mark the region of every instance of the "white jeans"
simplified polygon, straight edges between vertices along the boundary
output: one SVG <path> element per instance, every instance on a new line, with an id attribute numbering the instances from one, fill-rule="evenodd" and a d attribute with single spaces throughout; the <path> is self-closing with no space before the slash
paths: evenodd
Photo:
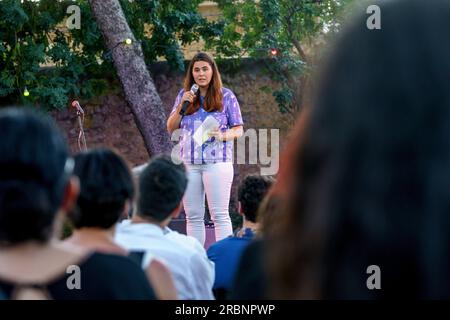
<path id="1" fill-rule="evenodd" d="M 229 214 L 229 203 L 234 171 L 232 162 L 220 162 L 211 164 L 186 164 L 188 175 L 188 184 L 186 192 L 183 199 L 183 204 L 186 215 L 187 229 L 187 234 L 198 239 L 203 246 L 205 242 L 205 227 L 204 223 L 205 207 L 205 192 L 208 202 L 208 206 L 215 228 L 215 233 L 216 241 L 223 239 L 232 234 L 232 226 Z"/>

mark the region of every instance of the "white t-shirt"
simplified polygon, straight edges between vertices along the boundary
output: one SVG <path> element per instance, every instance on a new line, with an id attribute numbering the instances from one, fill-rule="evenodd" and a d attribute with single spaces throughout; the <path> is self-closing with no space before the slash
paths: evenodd
<path id="1" fill-rule="evenodd" d="M 120 245 L 130 251 L 145 251 L 143 262 L 143 266 L 148 266 L 152 259 L 155 258 L 163 262 L 168 268 L 172 274 L 179 299 L 184 300 L 207 300 L 214 299 L 212 291 L 214 280 L 214 266 L 209 263 L 205 252 L 204 256 L 198 249 L 194 249 L 195 246 L 188 240 L 181 244 L 181 236 L 188 237 L 181 234 L 176 235 L 174 231 L 169 232 L 169 236 L 165 235 L 163 230 L 159 225 L 148 223 L 133 223 L 129 220 L 124 220 L 118 226 L 116 230 L 115 241 Z"/>

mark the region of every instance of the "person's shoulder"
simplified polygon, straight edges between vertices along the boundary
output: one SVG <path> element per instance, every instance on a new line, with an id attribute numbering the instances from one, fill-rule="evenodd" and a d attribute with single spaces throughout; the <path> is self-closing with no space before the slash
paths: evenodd
<path id="1" fill-rule="evenodd" d="M 83 276 L 84 280 L 88 282 L 95 281 L 98 287 L 105 288 L 110 288 L 124 281 L 129 282 L 130 280 L 134 283 L 142 278 L 140 274 L 142 271 L 140 267 L 133 261 L 127 257 L 115 254 L 111 254 L 96 252 L 92 252 L 85 259 L 77 264 L 79 271 Z M 50 285 L 54 285 L 59 286 L 66 281 L 66 279 L 70 274 L 66 273 L 63 276 L 52 281 Z"/>
<path id="2" fill-rule="evenodd" d="M 221 248 L 229 245 L 237 240 L 238 240 L 238 238 L 234 236 L 231 235 L 214 243 L 209 247 L 212 248 Z"/>
<path id="3" fill-rule="evenodd" d="M 178 92 L 176 98 L 177 99 L 181 99 L 182 95 L 183 95 L 185 90 L 183 89 L 185 88 L 181 88 Z"/>
<path id="4" fill-rule="evenodd" d="M 238 99 L 237 98 L 233 91 L 231 89 L 224 87 L 222 87 L 223 102 L 226 109 L 228 109 L 228 107 L 232 107 L 234 108 L 239 107 Z"/>
<path id="5" fill-rule="evenodd" d="M 83 275 L 87 273 L 88 279 L 94 280 L 99 287 L 108 288 L 110 296 L 114 299 L 155 299 L 153 290 L 150 285 L 146 276 L 139 264 L 128 257 L 120 255 L 95 252 L 89 258 L 84 265 Z"/>
<path id="6" fill-rule="evenodd" d="M 116 232 L 119 231 L 121 231 L 131 225 L 131 219 L 127 218 L 129 219 L 125 219 L 116 224 Z"/>
<path id="7" fill-rule="evenodd" d="M 244 250 L 244 255 L 259 257 L 264 254 L 266 245 L 264 240 L 260 238 L 255 238 L 257 239 L 252 239 L 246 246 Z"/>
<path id="8" fill-rule="evenodd" d="M 224 87 L 222 87 L 222 92 L 225 98 L 225 96 L 235 96 L 232 90 L 228 88 Z"/>
<path id="9" fill-rule="evenodd" d="M 185 236 L 175 231 L 171 231 L 163 235 L 164 241 L 164 245 L 162 249 L 178 256 L 183 256 L 184 258 L 188 258 L 190 254 L 191 254 L 195 251 L 186 240 Z"/>
<path id="10" fill-rule="evenodd" d="M 92 268 L 105 270 L 110 269 L 126 270 L 141 269 L 134 261 L 129 258 L 125 256 L 114 254 L 109 254 L 105 253 L 95 252 L 88 258 L 84 264 L 84 268 Z"/>
<path id="11" fill-rule="evenodd" d="M 119 282 L 124 281 L 130 284 L 135 284 L 145 279 L 145 275 L 139 264 L 135 261 L 126 256 L 114 254 L 110 254 L 94 252 L 82 268 L 84 272 L 95 276 L 96 281 L 101 282 L 111 282 L 109 281 Z"/>
<path id="12" fill-rule="evenodd" d="M 204 248 L 203 247 L 197 239 L 191 236 L 185 235 L 173 230 L 170 230 L 169 232 L 164 235 L 168 238 L 172 240 L 185 247 L 192 250 L 201 252 L 205 252 Z"/>
<path id="13" fill-rule="evenodd" d="M 214 243 L 208 248 L 208 252 L 213 252 L 226 251 L 230 249 L 231 248 L 236 248 L 245 245 L 246 245 L 251 241 L 246 241 L 246 239 L 241 238 L 233 236 L 228 237 Z"/>
<path id="14" fill-rule="evenodd" d="M 225 238 L 214 243 L 210 245 L 207 251 L 208 256 L 212 255 L 210 254 L 215 254 L 224 251 L 230 245 L 231 237 L 232 236 Z"/>

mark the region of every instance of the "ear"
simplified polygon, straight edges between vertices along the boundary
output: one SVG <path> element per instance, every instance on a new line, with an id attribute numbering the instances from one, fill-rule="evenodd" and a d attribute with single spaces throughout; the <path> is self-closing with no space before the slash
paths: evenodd
<path id="1" fill-rule="evenodd" d="M 239 200 L 238 202 L 238 211 L 239 215 L 243 216 L 244 214 L 242 208 L 241 202 Z"/>
<path id="2" fill-rule="evenodd" d="M 64 212 L 65 213 L 69 212 L 73 209 L 76 204 L 77 199 L 80 191 L 80 183 L 78 177 L 75 176 L 71 176 L 65 188 L 64 194 L 60 208 L 60 210 Z"/>
<path id="3" fill-rule="evenodd" d="M 132 208 L 131 204 L 131 200 L 126 200 L 124 204 L 123 210 L 121 215 L 119 219 L 120 220 L 127 219 L 131 218 L 130 211 Z"/>
<path id="4" fill-rule="evenodd" d="M 79 180 L 77 176 L 72 176 L 69 180 L 65 187 L 62 201 L 55 218 L 53 232 L 53 237 L 60 240 L 63 235 L 63 225 L 68 212 L 70 212 L 75 207 L 77 199 L 79 194 L 80 188 Z"/>
<path id="5" fill-rule="evenodd" d="M 181 211 L 182 206 L 182 202 L 179 203 L 179 204 L 174 210 L 171 215 L 172 218 L 177 218 L 179 215 Z"/>

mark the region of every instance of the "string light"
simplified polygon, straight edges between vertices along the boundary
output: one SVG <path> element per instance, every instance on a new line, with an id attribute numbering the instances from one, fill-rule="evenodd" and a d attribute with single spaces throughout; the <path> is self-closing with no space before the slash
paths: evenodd
<path id="1" fill-rule="evenodd" d="M 129 46 L 133 44 L 133 40 L 131 38 L 127 38 L 122 41 L 118 43 L 111 49 L 103 53 L 102 58 L 106 60 L 111 58 L 112 52 L 115 48 L 121 44 L 123 44 Z M 280 53 L 279 52 L 277 48 L 272 48 L 269 50 L 270 54 L 274 57 L 276 56 Z M 28 90 L 26 86 L 25 87 L 23 91 L 23 95 L 24 97 L 28 97 L 30 96 L 30 92 Z M 190 52 L 200 52 L 200 50 L 187 50 Z M 156 46 L 158 47 L 162 47 L 166 48 L 169 46 L 161 45 Z M 90 65 L 93 63 L 91 62 L 83 66 L 85 66 L 85 67 Z M 259 50 L 265 50 L 263 49 L 256 49 Z M 138 43 L 142 42 L 138 40 Z"/>
<path id="2" fill-rule="evenodd" d="M 115 50 L 118 46 L 122 44 L 128 46 L 130 46 L 133 42 L 134 41 L 130 38 L 127 38 L 122 41 L 118 43 L 112 48 L 109 50 L 104 52 L 102 56 L 103 59 L 106 60 L 110 59 L 112 55 L 113 50 Z M 92 62 L 86 65 L 85 66 L 92 64 Z"/>

